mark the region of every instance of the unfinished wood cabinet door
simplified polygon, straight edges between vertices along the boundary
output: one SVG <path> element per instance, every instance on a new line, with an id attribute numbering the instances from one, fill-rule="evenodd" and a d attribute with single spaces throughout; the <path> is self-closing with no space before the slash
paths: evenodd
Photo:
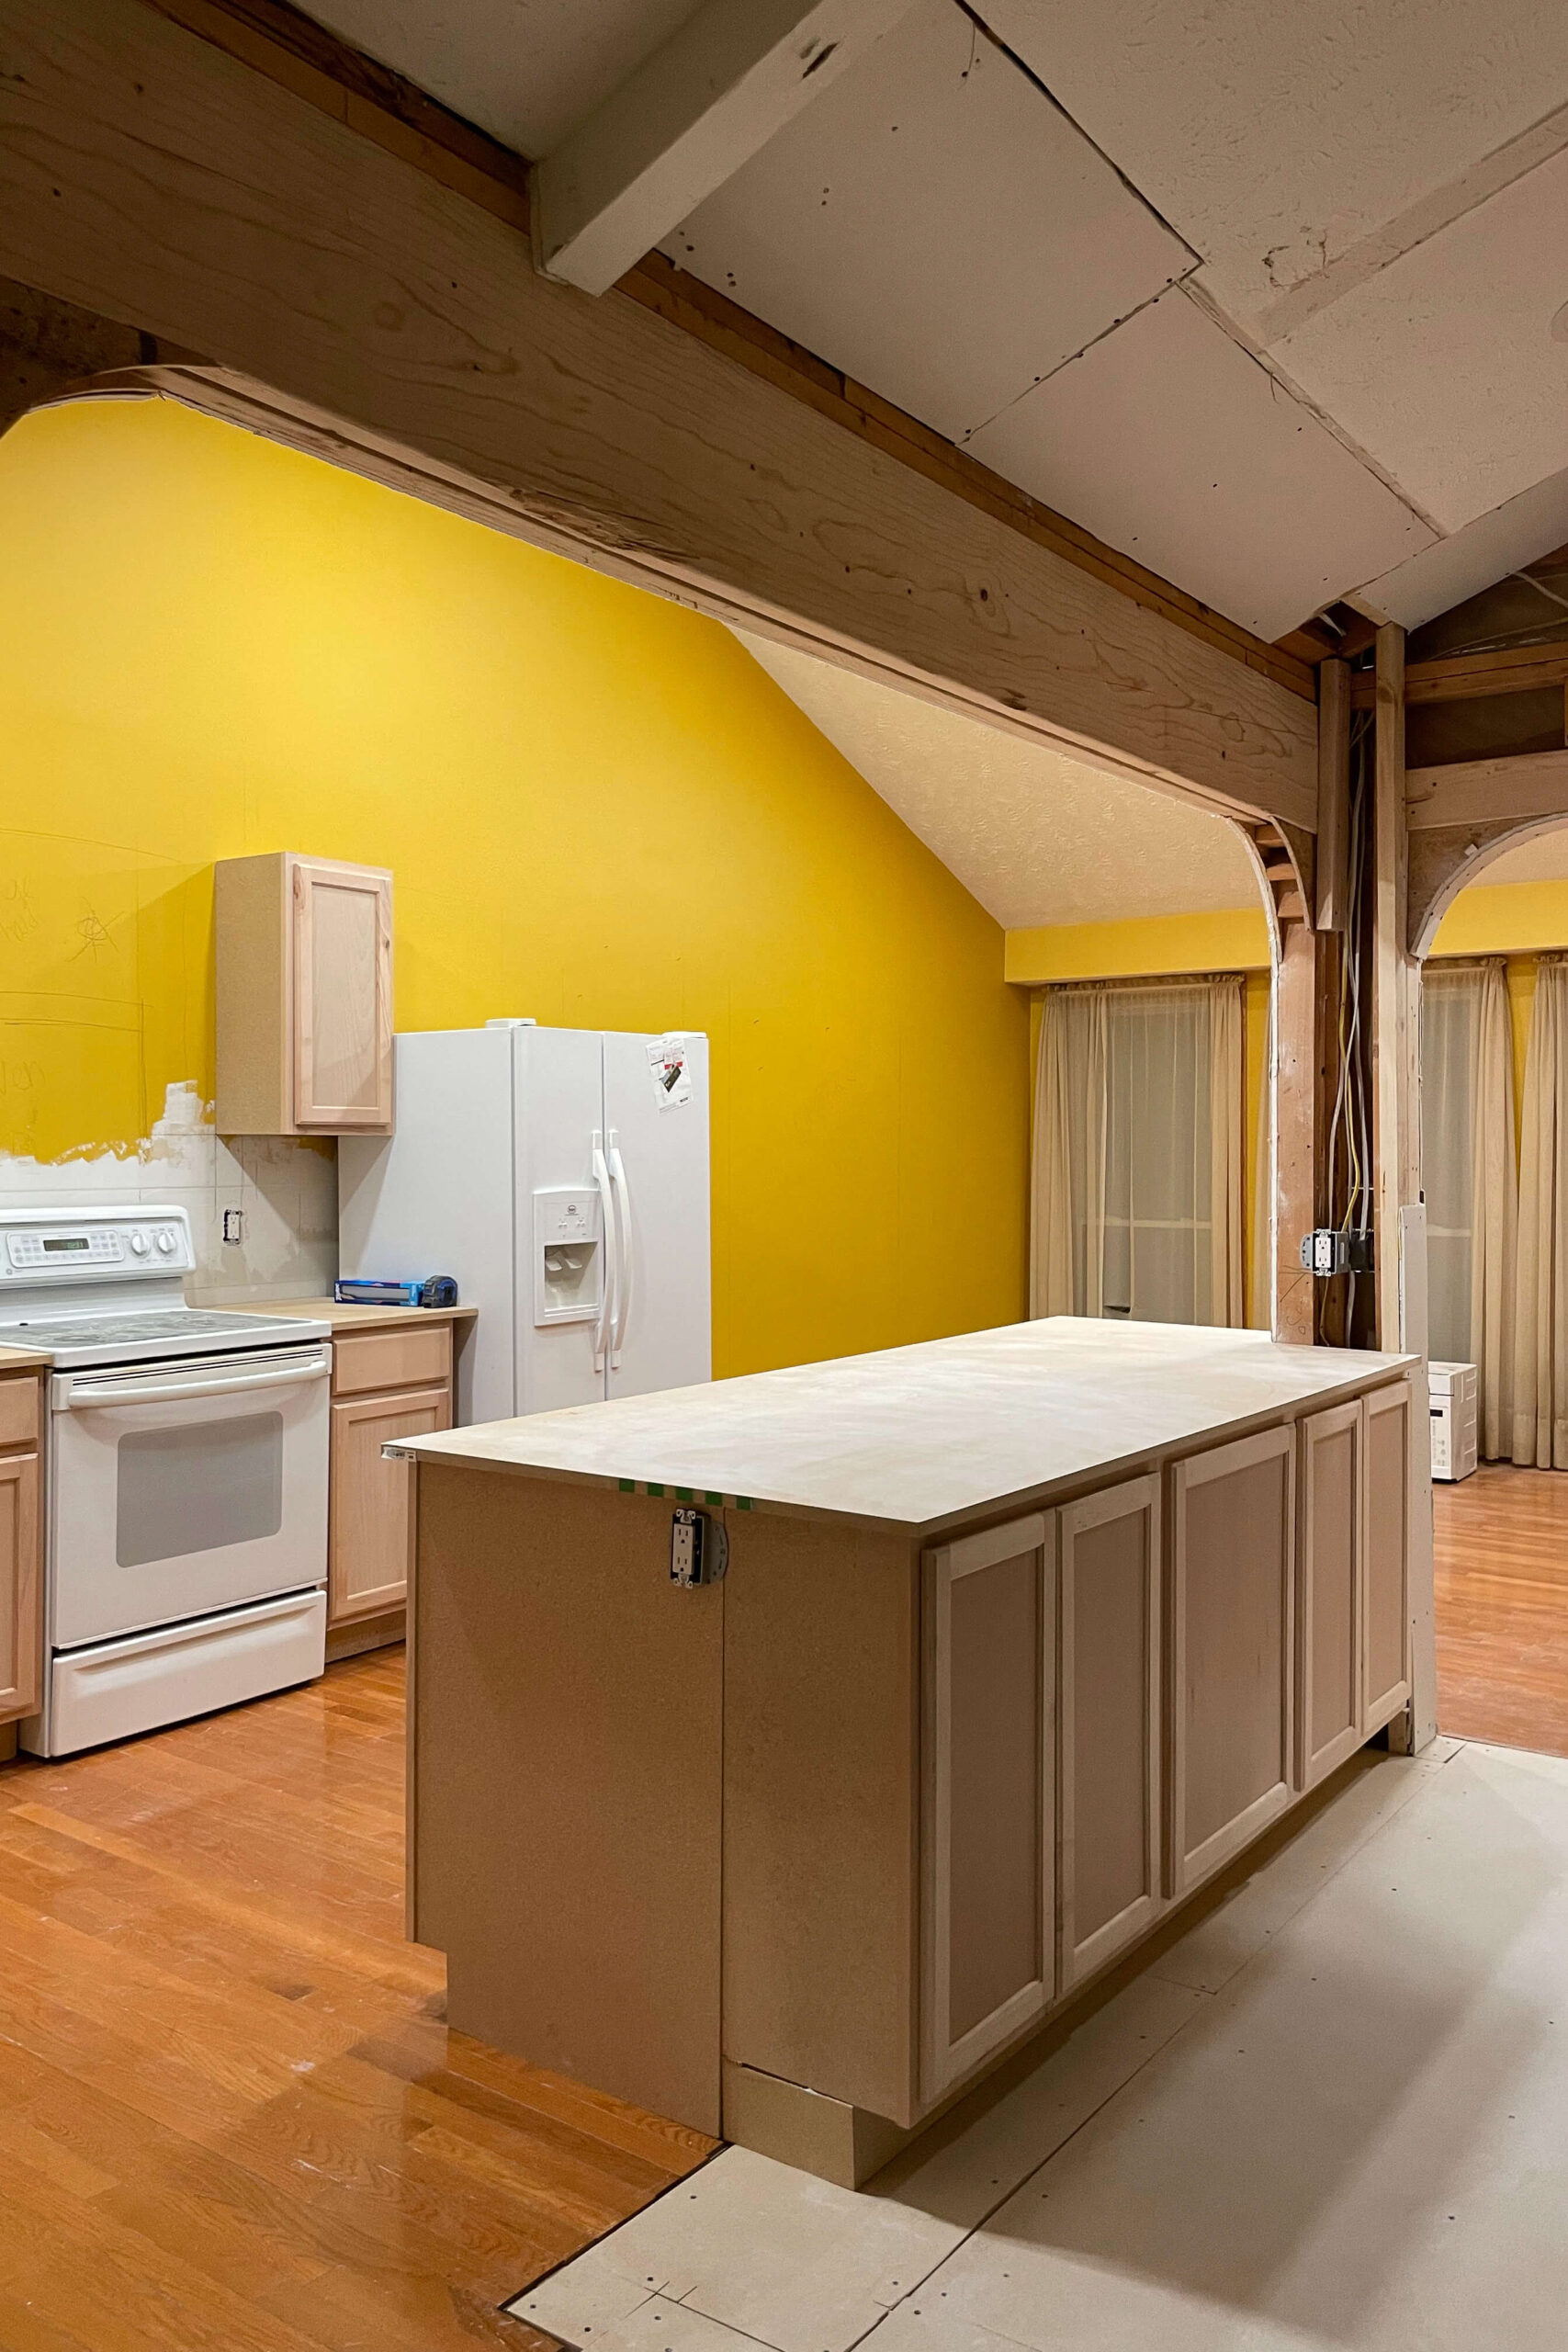
<path id="1" fill-rule="evenodd" d="M 1062 1988 L 1065 1992 L 1143 1933 L 1160 1906 L 1160 1497 L 1158 1478 L 1150 1474 L 1066 1506 L 1059 1512 L 1061 1605 L 1059 1896 Z"/>
<path id="2" fill-rule="evenodd" d="M 1413 1391 L 1407 1379 L 1373 1390 L 1365 1399 L 1365 1489 L 1362 1659 L 1363 1724 L 1368 1736 L 1383 1727 L 1408 1702 L 1410 1497 Z"/>
<path id="3" fill-rule="evenodd" d="M 921 2098 L 927 2104 L 1042 2013 L 1054 1998 L 1055 1852 L 1054 1756 L 1055 1590 L 1054 1520 L 1037 1513 L 926 1553 L 923 1582 L 922 2007 Z"/>
<path id="4" fill-rule="evenodd" d="M 333 1403 L 332 1409 L 329 1552 L 329 1624 L 400 1608 L 405 1602 L 409 1541 L 410 1464 L 382 1459 L 380 1450 L 387 1442 L 447 1429 L 452 1425 L 450 1385 Z"/>
<path id="5" fill-rule="evenodd" d="M 38 1454 L 28 1453 L 0 1455 L 0 1722 L 34 1713 L 41 1703 L 42 1574 Z"/>
<path id="6" fill-rule="evenodd" d="M 390 876 L 376 871 L 297 858 L 292 865 L 294 1117 L 299 1127 L 326 1132 L 389 1131 L 392 1124 L 392 1046 Z"/>
<path id="7" fill-rule="evenodd" d="M 1182 1895 L 1241 1849 L 1290 1803 L 1292 1759 L 1292 1592 L 1295 1511 L 1294 1431 L 1282 1426 L 1194 1456 L 1173 1465 L 1170 1578 L 1170 1795 L 1167 1883 L 1171 1896 Z"/>
<path id="8" fill-rule="evenodd" d="M 1296 1644 L 1296 1720 L 1297 1788 L 1309 1790 L 1355 1751 L 1363 1742 L 1361 1656 L 1364 1448 L 1364 1415 L 1359 1399 L 1303 1419 L 1300 1426 Z"/>

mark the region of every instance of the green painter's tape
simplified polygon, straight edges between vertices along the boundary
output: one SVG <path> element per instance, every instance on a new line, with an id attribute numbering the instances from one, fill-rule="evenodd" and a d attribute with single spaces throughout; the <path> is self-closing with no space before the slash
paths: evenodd
<path id="1" fill-rule="evenodd" d="M 682 1502 L 689 1503 L 694 1499 L 694 1491 L 683 1487 L 676 1487 L 673 1491 L 676 1499 Z"/>
<path id="2" fill-rule="evenodd" d="M 721 1493 L 706 1491 L 704 1498 L 706 1504 L 713 1506 L 722 1506 L 725 1498 Z"/>
<path id="3" fill-rule="evenodd" d="M 644 1490 L 648 1497 L 657 1498 L 664 1497 L 665 1491 L 663 1485 L 649 1482 L 646 1484 Z"/>
<path id="4" fill-rule="evenodd" d="M 634 1481 L 622 1477 L 618 1482 L 618 1490 L 623 1493 L 635 1493 L 637 1488 Z"/>
<path id="5" fill-rule="evenodd" d="M 753 1508 L 753 1504 L 750 1498 L 739 1496 L 736 1498 L 736 1507 L 741 1511 L 750 1511 Z"/>

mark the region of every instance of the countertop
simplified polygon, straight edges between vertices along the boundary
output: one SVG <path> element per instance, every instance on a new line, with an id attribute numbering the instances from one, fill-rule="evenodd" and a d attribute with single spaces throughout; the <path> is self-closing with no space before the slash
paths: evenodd
<path id="1" fill-rule="evenodd" d="M 1143 1460 L 1199 1438 L 1239 1434 L 1311 1404 L 1314 1408 L 1419 1363 L 1414 1356 L 1277 1345 L 1262 1333 L 1058 1317 L 896 1350 L 472 1427 L 398 1442 L 397 1452 L 423 1461 L 513 1471 L 704 1502 L 864 1523 L 921 1538 L 999 1506 L 1029 1506 L 1105 1471 L 1135 1470 Z"/>
<path id="2" fill-rule="evenodd" d="M 274 1300 L 247 1304 L 246 1312 L 331 1322 L 333 1334 L 426 1323 L 458 1323 L 475 1318 L 479 1309 L 467 1304 L 448 1308 L 370 1306 L 340 1303 L 330 1298 L 279 1301 Z"/>
<path id="3" fill-rule="evenodd" d="M 0 1347 L 0 1375 L 49 1369 L 53 1360 L 51 1356 L 40 1351 L 11 1347 Z"/>

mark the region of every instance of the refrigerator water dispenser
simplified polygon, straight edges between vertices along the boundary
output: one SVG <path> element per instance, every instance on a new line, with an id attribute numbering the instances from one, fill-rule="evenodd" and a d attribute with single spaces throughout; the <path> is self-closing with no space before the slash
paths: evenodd
<path id="1" fill-rule="evenodd" d="M 554 1187 L 534 1191 L 535 1321 L 537 1326 L 593 1319 L 599 1313 L 603 1291 L 603 1222 L 598 1189 Z"/>

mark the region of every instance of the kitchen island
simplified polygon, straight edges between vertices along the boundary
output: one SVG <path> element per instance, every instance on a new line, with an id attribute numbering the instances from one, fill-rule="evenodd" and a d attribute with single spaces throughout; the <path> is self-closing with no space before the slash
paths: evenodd
<path id="1" fill-rule="evenodd" d="M 1414 1413 L 1411 1357 L 1277 1346 L 1261 1334 L 1055 1318 L 880 1353 L 410 1440 L 394 1449 L 416 1463 L 410 1694 L 410 1932 L 448 1954 L 450 2025 L 601 2090 L 839 2179 L 856 2181 L 1054 2017 L 1407 1705 L 1414 1481 L 1427 1477 L 1425 1416 Z M 671 1579 L 672 1518 L 683 1510 L 728 1538 L 723 1580 L 686 1587 Z"/>

